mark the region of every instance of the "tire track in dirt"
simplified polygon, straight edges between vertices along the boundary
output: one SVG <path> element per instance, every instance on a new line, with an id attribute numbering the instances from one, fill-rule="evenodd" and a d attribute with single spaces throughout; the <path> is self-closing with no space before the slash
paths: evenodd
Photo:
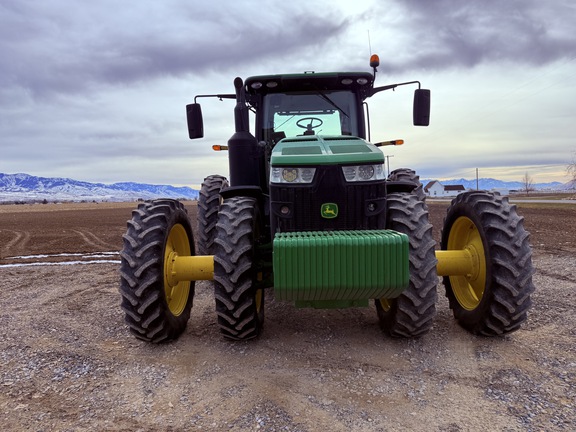
<path id="1" fill-rule="evenodd" d="M 72 230 L 82 238 L 84 242 L 90 246 L 97 248 L 115 249 L 116 246 L 101 240 L 99 237 L 90 231 L 86 231 Z"/>
<path id="2" fill-rule="evenodd" d="M 24 250 L 31 237 L 30 233 L 26 231 L 22 231 L 4 230 L 12 233 L 16 236 L 1 247 L 0 256 L 4 257 L 4 256 L 10 252 L 11 254 L 18 255 L 19 252 Z"/>

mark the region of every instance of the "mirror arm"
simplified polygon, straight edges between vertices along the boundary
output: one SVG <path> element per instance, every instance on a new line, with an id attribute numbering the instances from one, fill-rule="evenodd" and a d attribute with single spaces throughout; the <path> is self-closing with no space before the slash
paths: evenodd
<path id="1" fill-rule="evenodd" d="M 372 96 L 377 93 L 383 91 L 391 89 L 395 89 L 396 87 L 401 86 L 413 84 L 418 84 L 418 89 L 420 89 L 421 85 L 422 84 L 418 81 L 409 81 L 411 82 L 406 82 L 395 84 L 388 85 L 374 88 L 371 90 L 369 96 Z"/>
<path id="2" fill-rule="evenodd" d="M 209 95 L 198 95 L 194 97 L 194 103 L 197 103 L 197 99 L 199 98 L 214 97 L 220 99 L 220 100 L 225 99 L 236 99 L 236 95 L 234 94 L 213 94 Z"/>

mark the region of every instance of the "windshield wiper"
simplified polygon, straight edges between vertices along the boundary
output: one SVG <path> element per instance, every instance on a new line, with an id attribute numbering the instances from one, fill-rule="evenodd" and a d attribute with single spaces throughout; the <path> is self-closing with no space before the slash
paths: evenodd
<path id="1" fill-rule="evenodd" d="M 335 108 L 345 116 L 349 118 L 350 118 L 348 114 L 343 110 L 331 99 L 325 94 L 317 90 L 317 91 L 316 95 L 322 98 L 323 99 Z"/>

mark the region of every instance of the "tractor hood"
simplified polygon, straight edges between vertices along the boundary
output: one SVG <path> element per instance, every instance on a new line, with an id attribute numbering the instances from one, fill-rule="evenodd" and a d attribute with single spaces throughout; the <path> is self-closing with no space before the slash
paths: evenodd
<path id="1" fill-rule="evenodd" d="M 271 166 L 326 165 L 347 164 L 384 164 L 384 156 L 380 149 L 361 138 L 348 136 L 314 136 L 293 137 L 282 139 L 273 149 L 271 157 Z"/>

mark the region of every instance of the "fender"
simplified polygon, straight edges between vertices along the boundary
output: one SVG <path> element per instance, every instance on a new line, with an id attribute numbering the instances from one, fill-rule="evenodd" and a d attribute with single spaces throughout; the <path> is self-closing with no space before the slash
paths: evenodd
<path id="1" fill-rule="evenodd" d="M 224 188 L 220 191 L 220 195 L 224 200 L 232 197 L 239 196 L 245 196 L 257 199 L 260 210 L 262 215 L 269 214 L 266 212 L 264 212 L 265 208 L 265 204 L 266 198 L 262 190 L 259 186 L 245 185 L 241 185 L 239 186 L 232 186 Z"/>
<path id="2" fill-rule="evenodd" d="M 400 180 L 396 181 L 386 181 L 386 192 L 389 193 L 399 192 L 404 193 L 410 193 L 416 189 L 418 185 L 409 181 Z"/>

